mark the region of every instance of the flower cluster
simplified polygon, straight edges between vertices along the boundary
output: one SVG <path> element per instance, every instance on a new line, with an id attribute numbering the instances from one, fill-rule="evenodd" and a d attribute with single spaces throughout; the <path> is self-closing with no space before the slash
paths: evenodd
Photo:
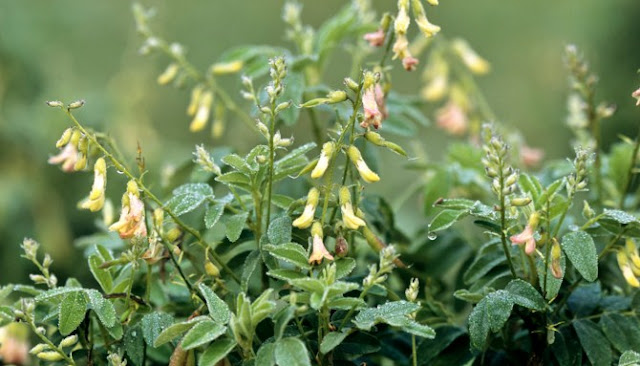
<path id="1" fill-rule="evenodd" d="M 145 221 L 145 207 L 143 202 L 140 197 L 138 186 L 134 180 L 130 180 L 127 185 L 127 189 L 122 198 L 122 205 L 120 219 L 109 227 L 109 231 L 117 231 L 122 239 L 126 239 L 136 237 L 147 237 L 147 229 Z"/>
<path id="2" fill-rule="evenodd" d="M 56 156 L 52 156 L 47 160 L 51 164 L 61 164 L 62 171 L 69 172 L 82 170 L 87 166 L 88 140 L 82 132 L 73 128 L 68 128 L 63 133 L 60 138 L 56 143 L 56 147 L 60 149 L 60 151 Z"/>

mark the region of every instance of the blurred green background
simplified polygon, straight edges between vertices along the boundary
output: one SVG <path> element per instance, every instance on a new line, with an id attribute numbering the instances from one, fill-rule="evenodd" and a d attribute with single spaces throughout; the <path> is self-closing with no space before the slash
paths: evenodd
<path id="1" fill-rule="evenodd" d="M 45 107 L 44 101 L 86 99 L 87 105 L 76 114 L 86 124 L 114 136 L 127 156 L 134 157 L 137 141 L 142 147 L 152 176 L 158 176 L 163 166 L 188 160 L 194 144 L 221 145 L 207 133 L 190 134 L 187 128 L 189 121 L 184 112 L 189 92 L 156 85 L 155 78 L 168 64 L 164 56 L 139 56 L 140 37 L 136 34 L 129 1 L 0 1 L 0 284 L 25 280 L 32 266 L 17 258 L 23 236 L 38 239 L 56 260 L 52 269 L 62 277 L 73 275 L 85 278 L 80 251 L 73 247 L 73 239 L 93 232 L 99 215 L 77 210 L 74 205 L 89 192 L 92 176 L 87 173 L 65 174 L 45 161 L 56 152 L 54 144 L 69 123 L 62 112 Z M 562 59 L 564 45 L 575 42 L 582 50 L 601 79 L 598 97 L 618 104 L 618 114 L 605 122 L 605 142 L 614 141 L 619 133 L 634 134 L 640 117 L 629 94 L 639 85 L 636 71 L 640 65 L 640 0 L 550 0 L 528 1 L 480 0 L 441 0 L 441 6 L 428 10 L 431 21 L 442 26 L 444 34 L 465 37 L 477 51 L 492 63 L 492 72 L 478 81 L 501 122 L 519 127 L 530 145 L 545 147 L 548 159 L 563 157 L 571 152 L 569 131 L 564 127 L 567 81 Z M 151 28 L 168 40 L 185 44 L 191 61 L 203 69 L 229 47 L 242 44 L 263 44 L 291 46 L 284 38 L 284 25 L 280 19 L 283 1 L 253 0 L 189 0 L 146 2 L 158 9 Z M 398 168 L 397 157 L 384 157 L 390 164 L 381 164 L 383 182 L 375 189 L 386 193 L 392 202 L 419 173 Z M 316 26 L 340 9 L 345 0 L 304 1 L 303 22 Z M 223 139 L 243 152 L 259 139 L 233 118 Z M 435 158 L 443 148 L 443 133 L 432 127 L 421 130 L 417 140 Z M 400 217 L 414 228 L 425 222 L 417 195 L 404 204 Z M 416 93 L 420 88 L 418 75 L 398 70 L 394 76 L 394 88 L 401 93 Z M 109 194 L 117 207 L 123 184 L 122 178 L 110 173 Z M 334 86 L 349 70 L 337 63 L 328 79 Z M 226 85 L 230 94 L 237 95 L 239 84 L 238 77 L 229 77 Z M 395 7 L 395 1 L 373 1 L 379 12 Z M 297 128 L 308 125 L 303 119 Z M 302 134 L 299 143 L 309 138 Z"/>

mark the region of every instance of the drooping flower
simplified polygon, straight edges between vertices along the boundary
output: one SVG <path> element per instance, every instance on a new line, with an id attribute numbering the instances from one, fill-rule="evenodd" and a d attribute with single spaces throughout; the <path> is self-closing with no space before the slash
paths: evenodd
<path id="1" fill-rule="evenodd" d="M 418 65 L 419 61 L 418 59 L 412 56 L 407 56 L 402 59 L 402 63 L 403 67 L 406 71 L 411 71 L 415 70 L 416 66 Z"/>
<path id="2" fill-rule="evenodd" d="M 368 128 L 372 124 L 374 128 L 378 129 L 381 125 L 383 117 L 376 99 L 376 95 L 375 86 L 372 86 L 365 90 L 362 96 L 362 101 L 364 112 L 364 119 L 361 123 L 360 126 L 364 128 Z"/>
<path id="3" fill-rule="evenodd" d="M 315 211 L 319 200 L 319 191 L 314 187 L 308 192 L 306 204 L 303 212 L 297 219 L 293 221 L 292 225 L 301 229 L 308 228 L 312 223 L 315 215 Z"/>
<path id="4" fill-rule="evenodd" d="M 347 228 L 351 229 L 356 230 L 361 226 L 366 226 L 366 223 L 360 218 L 355 215 L 352 205 L 351 200 L 351 195 L 347 187 L 344 186 L 340 188 L 339 195 L 339 199 L 340 203 L 343 222 Z"/>
<path id="5" fill-rule="evenodd" d="M 49 158 L 48 161 L 49 164 L 62 164 L 61 167 L 64 172 L 70 172 L 83 169 L 84 167 L 82 163 L 84 159 L 86 165 L 86 158 L 79 149 L 79 146 L 82 135 L 81 131 L 67 129 L 63 134 L 56 144 L 57 147 L 62 148 L 58 154 Z"/>
<path id="6" fill-rule="evenodd" d="M 551 262 L 550 266 L 551 272 L 554 277 L 559 279 L 563 278 L 563 272 L 560 260 L 561 260 L 561 248 L 559 243 L 554 238 L 553 245 L 551 251 Z"/>
<path id="7" fill-rule="evenodd" d="M 534 211 L 529 218 L 528 223 L 525 228 L 522 232 L 516 235 L 511 236 L 510 239 L 513 245 L 525 245 L 525 252 L 527 255 L 531 255 L 535 252 L 536 244 L 534 234 L 539 222 L 539 213 Z"/>
<path id="8" fill-rule="evenodd" d="M 411 6 L 415 21 L 419 28 L 427 38 L 433 37 L 441 30 L 440 26 L 435 25 L 429 22 L 426 16 L 426 13 L 422 4 L 420 0 L 412 0 Z"/>
<path id="9" fill-rule="evenodd" d="M 320 157 L 316 165 L 311 173 L 311 177 L 315 179 L 323 176 L 328 167 L 330 161 L 335 150 L 335 144 L 332 142 L 326 142 L 323 146 Z"/>
<path id="10" fill-rule="evenodd" d="M 210 116 L 211 108 L 213 101 L 213 93 L 210 91 L 205 91 L 200 97 L 198 102 L 198 106 L 196 111 L 195 116 L 190 125 L 190 131 L 194 132 L 201 131 L 205 126 Z"/>
<path id="11" fill-rule="evenodd" d="M 622 250 L 617 252 L 617 259 L 618 265 L 626 281 L 630 286 L 635 287 L 640 287 L 640 283 L 637 278 L 634 274 L 631 264 L 629 263 L 629 259 L 626 252 Z"/>
<path id="12" fill-rule="evenodd" d="M 121 212 L 119 220 L 109 227 L 109 231 L 117 231 L 122 239 L 126 239 L 134 237 L 147 237 L 147 230 L 145 220 L 145 211 L 144 204 L 139 196 L 138 187 L 134 180 L 130 180 L 127 185 L 127 191 L 123 194 Z"/>
<path id="13" fill-rule="evenodd" d="M 365 34 L 363 38 L 368 42 L 370 46 L 375 47 L 379 47 L 383 45 L 385 40 L 385 36 L 384 32 L 382 28 L 380 28 L 376 31 Z"/>
<path id="14" fill-rule="evenodd" d="M 632 97 L 636 99 L 636 106 L 639 106 L 640 104 L 640 88 L 639 88 L 632 93 Z"/>
<path id="15" fill-rule="evenodd" d="M 359 150 L 354 145 L 350 145 L 347 150 L 347 154 L 349 158 L 355 166 L 358 171 L 360 175 L 366 182 L 371 183 L 379 181 L 380 177 L 374 172 L 370 169 L 364 160 Z"/>
<path id="16" fill-rule="evenodd" d="M 312 242 L 313 246 L 311 254 L 308 261 L 311 264 L 320 264 L 324 258 L 329 260 L 333 260 L 334 258 L 328 251 L 325 246 L 323 240 L 323 234 L 322 225 L 317 221 L 315 221 L 312 226 L 311 230 L 312 238 Z"/>
<path id="17" fill-rule="evenodd" d="M 529 147 L 530 146 L 523 145 L 520 149 L 520 159 L 522 163 L 525 167 L 531 167 L 529 168 L 535 167 L 539 165 L 544 156 L 544 152 L 542 149 Z"/>
<path id="18" fill-rule="evenodd" d="M 461 39 L 457 39 L 451 44 L 454 50 L 462 60 L 469 70 L 476 74 L 485 74 L 489 71 L 490 67 L 489 63 L 484 59 L 477 54 L 470 46 L 467 42 Z"/>
<path id="19" fill-rule="evenodd" d="M 88 209 L 93 212 L 99 211 L 103 206 L 105 201 L 106 175 L 106 161 L 101 157 L 94 163 L 94 181 L 89 196 L 79 204 L 82 209 Z"/>
<path id="20" fill-rule="evenodd" d="M 469 123 L 465 112 L 461 106 L 453 101 L 449 101 L 445 106 L 436 111 L 436 122 L 438 126 L 447 132 L 458 137 L 464 135 L 467 131 Z"/>

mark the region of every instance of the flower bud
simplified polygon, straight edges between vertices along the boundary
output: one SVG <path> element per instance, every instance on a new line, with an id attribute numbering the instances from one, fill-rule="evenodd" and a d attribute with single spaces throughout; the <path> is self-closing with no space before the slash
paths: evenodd
<path id="1" fill-rule="evenodd" d="M 76 344 L 78 340 L 78 336 L 74 334 L 63 339 L 60 343 L 59 347 L 62 348 L 66 347 L 70 347 Z"/>
<path id="2" fill-rule="evenodd" d="M 213 93 L 210 91 L 205 91 L 202 95 L 199 101 L 198 107 L 195 116 L 190 125 L 190 131 L 194 132 L 201 131 L 205 126 L 210 116 L 210 112 L 213 99 Z"/>
<path id="3" fill-rule="evenodd" d="M 410 282 L 410 287 L 405 290 L 405 294 L 407 301 L 411 302 L 415 302 L 417 298 L 419 291 L 419 282 L 418 278 L 412 278 Z"/>
<path id="4" fill-rule="evenodd" d="M 214 277 L 219 277 L 220 273 L 220 272 L 217 266 L 211 262 L 212 261 L 207 260 L 204 265 L 205 271 L 209 276 Z"/>
<path id="5" fill-rule="evenodd" d="M 60 138 L 56 143 L 56 148 L 60 148 L 68 144 L 71 138 L 72 134 L 74 130 L 73 128 L 67 128 L 63 133 Z"/>
<path id="6" fill-rule="evenodd" d="M 157 83 L 160 85 L 165 85 L 169 83 L 174 80 L 177 75 L 179 71 L 179 65 L 176 63 L 171 63 L 165 70 L 162 74 L 159 75 L 157 79 Z"/>
<path id="7" fill-rule="evenodd" d="M 595 215 L 596 214 L 594 210 L 590 207 L 589 203 L 585 200 L 583 202 L 583 207 L 582 214 L 584 218 L 589 219 L 593 218 Z"/>
<path id="8" fill-rule="evenodd" d="M 61 101 L 57 101 L 58 100 L 54 101 L 46 101 L 46 104 L 51 107 L 62 107 L 64 105 Z"/>
<path id="9" fill-rule="evenodd" d="M 57 352 L 53 351 L 47 351 L 45 352 L 41 352 L 37 354 L 37 357 L 42 360 L 47 361 L 59 361 L 63 359 L 63 356 Z"/>
<path id="10" fill-rule="evenodd" d="M 344 237 L 341 236 L 336 239 L 335 249 L 335 253 L 337 257 L 342 258 L 340 257 L 344 257 L 348 254 L 349 248 L 349 247 L 348 243 Z"/>
<path id="11" fill-rule="evenodd" d="M 624 251 L 621 250 L 617 252 L 617 259 L 618 265 L 626 281 L 630 286 L 635 287 L 640 287 L 640 283 L 634 274 L 629 262 L 627 255 Z"/>
<path id="12" fill-rule="evenodd" d="M 106 178 L 106 163 L 103 157 L 98 159 L 94 165 L 94 180 L 92 188 L 88 197 L 80 203 L 80 208 L 87 209 L 93 212 L 99 211 L 103 207 L 105 200 Z"/>
<path id="13" fill-rule="evenodd" d="M 341 90 L 335 90 L 337 91 L 332 91 L 327 94 L 328 103 L 331 104 L 338 103 L 346 100 L 347 98 L 347 94 L 345 91 Z"/>
<path id="14" fill-rule="evenodd" d="M 278 113 L 283 110 L 288 108 L 291 104 L 291 102 L 289 101 L 285 102 L 283 102 L 277 105 L 275 111 L 275 113 Z"/>
<path id="15" fill-rule="evenodd" d="M 442 29 L 440 27 L 429 22 L 426 16 L 425 11 L 420 0 L 411 0 L 411 7 L 416 23 L 420 29 L 427 38 L 432 37 Z"/>
<path id="16" fill-rule="evenodd" d="M 181 236 L 182 235 L 182 231 L 177 227 L 175 227 L 170 230 L 169 231 L 166 236 L 168 241 L 171 243 L 173 243 L 178 240 Z"/>
<path id="17" fill-rule="evenodd" d="M 44 343 L 40 343 L 33 347 L 29 352 L 31 354 L 37 354 L 48 349 L 49 349 L 49 347 L 48 345 Z"/>
<path id="18" fill-rule="evenodd" d="M 315 264 L 320 264 L 324 258 L 329 260 L 333 260 L 334 258 L 328 251 L 325 246 L 323 240 L 323 233 L 322 226 L 319 221 L 315 221 L 312 226 L 311 230 L 313 247 L 312 252 L 308 260 L 309 264 L 317 263 Z"/>
<path id="19" fill-rule="evenodd" d="M 515 198 L 511 199 L 511 205 L 518 207 L 520 207 L 528 205 L 533 200 L 529 197 L 517 197 L 519 198 Z"/>
<path id="20" fill-rule="evenodd" d="M 200 99 L 202 95 L 203 90 L 202 86 L 198 85 L 192 89 L 191 94 L 190 100 L 189 104 L 187 108 L 187 115 L 190 116 L 194 116 L 197 110 L 200 103 Z"/>
<path id="21" fill-rule="evenodd" d="M 359 89 L 359 84 L 352 79 L 347 77 L 347 78 L 344 79 L 344 84 L 351 90 L 355 92 L 357 92 Z"/>
<path id="22" fill-rule="evenodd" d="M 83 100 L 76 100 L 78 101 L 71 102 L 68 106 L 67 108 L 70 110 L 72 109 L 76 109 L 82 107 L 85 103 L 85 101 Z"/>
<path id="23" fill-rule="evenodd" d="M 366 163 L 363 159 L 359 150 L 354 146 L 352 145 L 347 148 L 347 154 L 349 158 L 355 166 L 358 171 L 360 175 L 366 182 L 371 183 L 379 181 L 380 177 L 370 169 Z"/>

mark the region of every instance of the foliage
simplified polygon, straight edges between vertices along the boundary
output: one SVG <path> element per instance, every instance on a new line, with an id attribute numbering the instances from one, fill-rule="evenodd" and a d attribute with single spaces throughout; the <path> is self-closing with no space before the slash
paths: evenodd
<path id="1" fill-rule="evenodd" d="M 187 107 L 191 132 L 201 132 L 211 120 L 211 135 L 218 137 L 237 120 L 243 128 L 264 138 L 264 142 L 245 152 L 196 146 L 193 161 L 170 178 L 170 191 L 156 195 L 147 181 L 143 150 L 139 148 L 134 167 L 119 151 L 114 140 L 89 128 L 75 116 L 85 101 L 46 103 L 66 114 L 71 124 L 56 143 L 61 152 L 48 160 L 66 172 L 83 171 L 93 165 L 94 183 L 79 208 L 104 214 L 96 234 L 84 238 L 88 266 L 100 290 L 84 287 L 72 277 L 60 286 L 47 254 L 40 260 L 38 242 L 25 238 L 22 255 L 39 269 L 31 278 L 35 286 L 9 285 L 0 288 L 0 324 L 25 323 L 39 343 L 29 352 L 42 361 L 61 364 L 279 365 L 420 364 L 611 364 L 616 357 L 622 365 L 640 363 L 640 323 L 637 317 L 640 259 L 634 239 L 640 236 L 635 177 L 640 137 L 633 141 L 626 138 L 606 154 L 600 140 L 601 123 L 615 111 L 610 105 L 595 103 L 595 78 L 574 47 L 567 48 L 567 65 L 572 75 L 569 126 L 576 136 L 575 158 L 568 162 L 551 161 L 535 172 L 542 153 L 525 145 L 520 136 L 503 126 L 481 123 L 496 118 L 474 82 L 474 76 L 488 73 L 490 66 L 462 39 L 447 40 L 429 20 L 421 0 L 398 0 L 397 11 L 377 18 L 368 1 L 354 0 L 316 29 L 302 23 L 300 4 L 287 2 L 282 15 L 295 50 L 265 46 L 238 46 L 221 55 L 205 72 L 189 63 L 184 47 L 156 36 L 149 24 L 152 12 L 134 4 L 137 29 L 144 39 L 141 53 L 161 53 L 171 60 L 156 82 L 191 89 L 191 101 Z M 458 138 L 468 138 L 468 143 L 452 142 L 442 163 L 413 160 L 406 165 L 423 172 L 427 182 L 417 181 L 424 194 L 426 228 L 412 238 L 404 232 L 386 199 L 364 192 L 369 185 L 381 183 L 376 154 L 391 152 L 399 162 L 411 155 L 389 136 L 407 137 L 429 122 L 421 106 L 443 103 L 436 113 L 437 126 Z M 392 59 L 408 72 L 417 69 L 420 54 L 427 54 L 420 97 L 402 96 L 391 90 Z M 351 50 L 354 71 L 339 87 L 324 84 L 330 59 L 344 49 Z M 105 191 L 109 169 L 128 177 L 118 221 Z M 240 76 L 244 105 L 218 86 L 219 78 Z M 314 141 L 299 145 L 280 131 L 311 129 Z M 408 34 L 412 19 L 420 33 L 410 44 Z M 300 124 L 301 114 L 308 114 L 311 127 Z M 382 52 L 369 58 L 375 46 Z M 575 209 L 581 197 L 583 210 Z"/>

